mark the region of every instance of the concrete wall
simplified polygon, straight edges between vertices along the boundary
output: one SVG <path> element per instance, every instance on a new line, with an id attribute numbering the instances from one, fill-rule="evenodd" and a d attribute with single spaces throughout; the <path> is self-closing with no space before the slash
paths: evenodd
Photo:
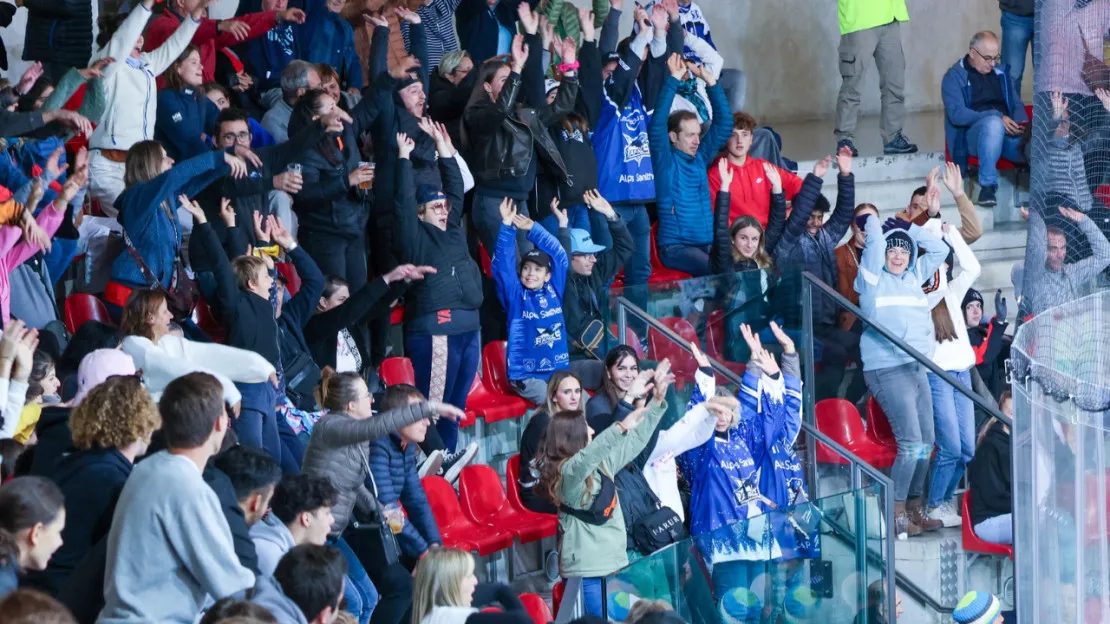
<path id="1" fill-rule="evenodd" d="M 764 122 L 833 118 L 839 88 L 837 3 L 833 0 L 697 0 L 709 20 L 714 40 L 725 59 L 727 67 L 737 67 L 748 73 L 747 110 Z M 949 66 L 967 50 L 967 44 L 974 31 L 989 29 L 1000 34 L 998 0 L 907 0 L 911 21 L 902 27 L 902 40 L 907 62 L 905 100 L 908 111 L 940 108 L 939 81 Z M 878 74 L 871 61 L 863 87 L 862 114 L 877 114 L 879 110 Z"/>

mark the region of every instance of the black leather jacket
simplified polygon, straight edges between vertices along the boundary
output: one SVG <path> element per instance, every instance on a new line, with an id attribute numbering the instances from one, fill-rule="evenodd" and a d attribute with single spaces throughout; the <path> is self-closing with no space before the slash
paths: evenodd
<path id="1" fill-rule="evenodd" d="M 578 82 L 576 78 L 565 77 L 554 104 L 531 108 L 517 103 L 521 88 L 521 75 L 514 72 L 509 75 L 496 101 L 482 99 L 470 104 L 463 114 L 462 138 L 476 181 L 481 184 L 525 175 L 531 166 L 534 153 L 562 181 L 570 181 L 566 166 L 555 144 L 545 129 L 573 110 L 578 91 Z"/>

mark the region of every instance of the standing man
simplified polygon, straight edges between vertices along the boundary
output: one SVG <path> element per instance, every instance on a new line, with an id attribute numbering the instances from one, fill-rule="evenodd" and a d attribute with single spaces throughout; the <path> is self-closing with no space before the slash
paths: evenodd
<path id="1" fill-rule="evenodd" d="M 28 9 L 23 59 L 27 61 L 41 61 L 44 75 L 56 85 L 71 67 L 83 68 L 88 66 L 93 49 L 93 18 L 92 3 L 88 0 L 24 0 L 16 3 Z"/>
<path id="2" fill-rule="evenodd" d="M 917 152 L 917 146 L 909 142 L 902 132 L 904 109 L 905 60 L 900 35 L 900 23 L 909 21 L 905 0 L 838 0 L 838 11 L 841 36 L 839 48 L 839 64 L 842 82 L 837 102 L 837 125 L 834 131 L 838 139 L 837 150 L 845 146 L 851 149 L 853 156 L 859 156 L 853 142 L 860 102 L 860 84 L 863 78 L 865 58 L 874 56 L 880 79 L 881 101 L 881 131 L 885 154 L 909 154 Z"/>
<path id="3" fill-rule="evenodd" d="M 999 0 L 999 7 L 1001 12 L 1002 62 L 1018 94 L 1020 95 L 1027 53 L 1032 43 L 1034 35 L 1034 0 Z"/>

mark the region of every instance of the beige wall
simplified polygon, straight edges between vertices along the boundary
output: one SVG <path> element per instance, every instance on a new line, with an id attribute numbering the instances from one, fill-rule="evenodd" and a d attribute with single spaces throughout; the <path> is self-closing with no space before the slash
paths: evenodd
<path id="1" fill-rule="evenodd" d="M 840 82 L 837 59 L 838 40 L 837 3 L 833 0 L 697 0 L 709 20 L 714 40 L 726 61 L 726 67 L 742 68 L 748 76 L 747 109 L 764 122 L 834 117 L 836 99 Z M 911 21 L 902 27 L 902 39 L 907 62 L 905 100 L 907 111 L 940 108 L 939 84 L 944 72 L 967 48 L 967 43 L 974 32 L 985 29 L 1000 32 L 998 0 L 907 0 Z M 869 64 L 862 92 L 862 114 L 877 114 L 879 109 L 878 75 L 872 60 Z"/>

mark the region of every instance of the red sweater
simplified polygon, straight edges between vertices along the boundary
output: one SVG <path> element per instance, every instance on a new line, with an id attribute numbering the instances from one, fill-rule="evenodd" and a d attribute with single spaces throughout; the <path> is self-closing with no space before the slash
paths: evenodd
<path id="1" fill-rule="evenodd" d="M 203 71 L 203 78 L 205 82 L 213 81 L 216 65 L 216 54 L 218 49 L 241 43 L 230 33 L 217 32 L 218 20 L 204 18 L 190 43 L 199 48 Z M 144 34 L 144 50 L 149 52 L 158 48 L 171 36 L 181 23 L 181 18 L 171 11 L 166 10 L 148 25 Z M 235 19 L 248 25 L 250 30 L 247 41 L 263 36 L 277 24 L 277 11 L 246 14 Z M 160 90 L 164 85 L 163 77 L 158 77 L 157 84 Z"/>
<path id="2" fill-rule="evenodd" d="M 729 223 L 742 215 L 749 215 L 756 218 L 765 229 L 769 218 L 771 186 L 765 177 L 763 166 L 765 160 L 748 157 L 743 166 L 729 165 L 733 172 L 733 179 L 730 190 L 731 196 Z M 791 201 L 802 187 L 803 179 L 779 167 L 785 199 Z M 708 172 L 712 205 L 716 206 L 716 198 L 721 185 L 721 179 L 718 170 L 718 162 L 723 156 L 713 162 Z"/>

